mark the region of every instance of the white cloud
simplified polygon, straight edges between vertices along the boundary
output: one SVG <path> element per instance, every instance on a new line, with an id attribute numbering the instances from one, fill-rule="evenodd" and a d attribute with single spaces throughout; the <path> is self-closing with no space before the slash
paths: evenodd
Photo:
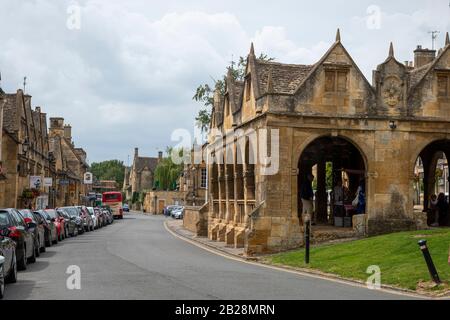
<path id="1" fill-rule="evenodd" d="M 81 29 L 72 31 L 66 28 L 67 7 L 72 1 L 28 0 L 21 1 L 3 0 L 0 4 L 0 68 L 3 78 L 2 87 L 12 92 L 21 86 L 23 76 L 28 76 L 28 92 L 33 95 L 33 104 L 42 106 L 49 116 L 64 116 L 72 125 L 76 144 L 86 148 L 91 160 L 118 158 L 125 160 L 135 146 L 139 146 L 144 154 L 156 153 L 156 149 L 164 149 L 170 142 L 170 134 L 174 128 L 193 128 L 195 114 L 200 106 L 191 99 L 197 85 L 220 77 L 231 59 L 248 53 L 250 41 L 255 41 L 256 52 L 264 52 L 281 62 L 307 64 L 316 62 L 331 45 L 337 24 L 343 27 L 342 34 L 344 44 L 367 75 L 386 57 L 389 41 L 395 41 L 398 60 L 410 59 L 415 45 L 421 40 L 425 46 L 429 38 L 427 31 L 435 28 L 443 31 L 449 28 L 448 12 L 429 5 L 409 13 L 389 12 L 387 5 L 380 6 L 383 12 L 381 30 L 368 30 L 365 21 L 365 9 L 358 14 L 324 16 L 314 7 L 317 24 L 308 29 L 292 27 L 299 20 L 280 22 L 283 16 L 290 16 L 300 4 L 288 0 L 287 11 L 274 13 L 273 5 L 259 7 L 231 0 L 226 7 L 199 1 L 177 3 L 172 0 L 167 0 L 167 4 L 136 0 L 131 2 L 91 0 L 79 0 L 82 6 Z M 310 21 L 313 14 L 308 11 L 308 5 L 303 5 L 298 19 Z M 326 34 L 325 39 L 316 34 Z"/>

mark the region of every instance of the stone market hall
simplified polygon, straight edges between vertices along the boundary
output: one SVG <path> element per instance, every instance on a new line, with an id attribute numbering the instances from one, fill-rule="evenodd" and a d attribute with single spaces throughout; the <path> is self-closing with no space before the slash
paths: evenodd
<path id="1" fill-rule="evenodd" d="M 326 53 L 315 64 L 309 65 L 270 62 L 257 59 L 253 45 L 248 56 L 244 81 L 237 81 L 228 73 L 225 95 L 215 92 L 210 128 L 232 137 L 237 132 L 256 130 L 279 130 L 279 168 L 275 174 L 265 174 L 265 164 L 249 161 L 250 155 L 257 155 L 260 148 L 271 150 L 271 141 L 258 139 L 257 145 L 249 143 L 250 137 L 244 136 L 244 141 L 227 147 L 228 141 L 210 133 L 208 151 L 213 161 L 209 162 L 208 175 L 208 238 L 245 250 L 247 255 L 285 250 L 301 246 L 303 242 L 302 206 L 299 195 L 300 187 L 310 172 L 315 175 L 315 217 L 317 225 L 312 227 L 316 234 L 323 228 L 331 228 L 326 171 L 331 166 L 333 182 L 342 178 L 351 195 L 355 194 L 359 185 L 364 183 L 366 198 L 365 214 L 353 215 L 351 225 L 338 231 L 347 236 L 368 236 L 404 230 L 413 230 L 426 226 L 426 214 L 436 177 L 436 163 L 440 156 L 450 157 L 450 41 L 447 33 L 444 47 L 436 51 L 417 46 L 414 52 L 414 62 L 398 62 L 391 43 L 386 60 L 377 66 L 371 83 L 367 80 L 342 43 L 339 29 L 335 41 Z M 415 167 L 419 158 L 423 166 L 423 210 L 414 210 L 415 188 L 416 184 Z M 215 153 L 223 147 L 225 151 L 220 155 Z"/>

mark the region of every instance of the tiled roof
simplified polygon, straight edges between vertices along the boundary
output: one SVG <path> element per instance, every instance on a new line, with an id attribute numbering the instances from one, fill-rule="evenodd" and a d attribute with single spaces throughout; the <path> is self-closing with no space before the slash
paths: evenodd
<path id="1" fill-rule="evenodd" d="M 409 72 L 410 78 L 410 88 L 412 88 L 416 86 L 426 74 L 428 70 L 428 69 L 432 63 L 429 63 L 419 68 L 414 69 Z"/>
<path id="2" fill-rule="evenodd" d="M 17 94 L 7 94 L 5 95 L 6 101 L 6 103 L 4 107 L 3 120 L 4 129 L 11 133 L 19 130 L 19 124 L 17 120 L 17 104 L 16 100 L 17 98 Z"/>
<path id="3" fill-rule="evenodd" d="M 146 167 L 153 172 L 155 170 L 159 160 L 158 158 L 144 157 L 137 157 L 135 160 L 135 165 L 134 163 L 135 169 L 138 173 L 139 172 L 143 171 Z"/>
<path id="4" fill-rule="evenodd" d="M 273 93 L 288 94 L 294 94 L 300 85 L 307 77 L 315 65 L 304 65 L 286 64 L 271 62 L 267 62 L 260 60 L 256 60 L 256 68 L 258 84 L 262 94 L 267 93 L 269 75 L 271 72 L 273 89 Z"/>

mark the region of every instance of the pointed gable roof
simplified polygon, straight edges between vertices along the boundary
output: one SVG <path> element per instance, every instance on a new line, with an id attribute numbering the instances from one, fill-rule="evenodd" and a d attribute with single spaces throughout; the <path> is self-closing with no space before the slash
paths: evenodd
<path id="1" fill-rule="evenodd" d="M 409 94 L 407 95 L 411 96 L 416 88 L 420 85 L 429 73 L 433 71 L 435 67 L 439 62 L 441 58 L 445 55 L 450 48 L 450 44 L 447 44 L 434 60 L 432 62 L 425 65 L 420 68 L 414 69 L 410 71 L 410 85 Z"/>
<path id="2" fill-rule="evenodd" d="M 321 66 L 325 63 L 327 59 L 336 48 L 339 47 L 343 50 L 344 54 L 348 57 L 352 65 L 360 75 L 363 80 L 375 95 L 375 91 L 373 87 L 369 82 L 358 66 L 353 59 L 344 46 L 342 45 L 341 40 L 340 30 L 338 29 L 336 40 L 333 44 L 316 64 L 314 64 L 306 77 L 302 81 L 296 90 L 296 93 L 300 91 L 308 79 L 312 77 L 312 76 L 319 68 Z"/>

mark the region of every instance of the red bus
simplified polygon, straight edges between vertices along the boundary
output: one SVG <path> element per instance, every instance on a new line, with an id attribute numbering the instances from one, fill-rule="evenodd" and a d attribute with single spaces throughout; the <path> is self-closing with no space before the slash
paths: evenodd
<path id="1" fill-rule="evenodd" d="M 122 197 L 122 192 L 106 192 L 102 194 L 102 202 L 103 206 L 107 206 L 111 208 L 114 217 L 116 218 L 123 219 Z"/>

